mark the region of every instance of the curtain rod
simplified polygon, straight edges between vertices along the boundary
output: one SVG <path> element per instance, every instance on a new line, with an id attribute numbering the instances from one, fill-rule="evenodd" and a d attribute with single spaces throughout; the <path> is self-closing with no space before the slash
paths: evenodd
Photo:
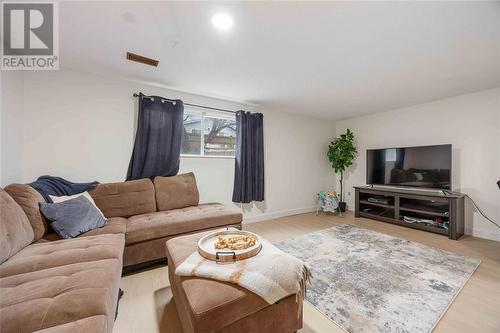
<path id="1" fill-rule="evenodd" d="M 196 104 L 184 103 L 183 104 L 188 106 L 206 109 L 218 111 L 223 112 L 231 113 L 236 114 L 236 111 L 234 111 L 218 108 L 200 105 Z M 168 101 L 170 102 L 174 102 L 174 100 L 166 98 L 162 98 L 160 99 Z M 139 94 L 135 93 L 134 92 L 133 97 L 139 97 Z M 145 98 L 149 98 L 151 99 L 154 97 L 144 95 Z"/>

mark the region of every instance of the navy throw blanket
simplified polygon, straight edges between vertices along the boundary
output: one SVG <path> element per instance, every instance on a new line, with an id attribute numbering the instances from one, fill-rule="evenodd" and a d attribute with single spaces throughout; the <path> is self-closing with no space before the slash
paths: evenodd
<path id="1" fill-rule="evenodd" d="M 42 196 L 48 203 L 53 203 L 49 195 L 58 196 L 66 196 L 73 195 L 87 191 L 93 189 L 100 183 L 96 181 L 87 183 L 75 183 L 71 182 L 59 177 L 45 175 L 40 177 L 35 181 L 29 184 L 32 187 L 39 192 Z"/>

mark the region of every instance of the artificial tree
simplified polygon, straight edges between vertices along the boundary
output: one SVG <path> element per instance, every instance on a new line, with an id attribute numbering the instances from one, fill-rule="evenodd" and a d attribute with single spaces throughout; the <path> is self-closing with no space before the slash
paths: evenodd
<path id="1" fill-rule="evenodd" d="M 346 207 L 343 190 L 344 173 L 348 167 L 352 165 L 353 161 L 357 154 L 357 150 L 354 144 L 354 133 L 347 129 L 346 133 L 341 135 L 330 143 L 329 148 L 327 154 L 328 158 L 331 163 L 332 167 L 336 173 L 340 173 L 340 206 L 341 211 L 345 211 Z"/>

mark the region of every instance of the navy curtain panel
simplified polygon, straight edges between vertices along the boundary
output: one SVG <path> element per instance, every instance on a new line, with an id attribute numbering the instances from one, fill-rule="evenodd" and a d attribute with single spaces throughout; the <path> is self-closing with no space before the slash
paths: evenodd
<path id="1" fill-rule="evenodd" d="M 252 201 L 264 201 L 264 157 L 263 134 L 263 115 L 260 113 L 254 113 L 238 111 L 236 115 L 236 147 L 235 170 L 235 175 L 232 201 L 239 203 L 249 203 Z"/>
<path id="2" fill-rule="evenodd" d="M 133 150 L 127 174 L 127 180 L 131 180 L 143 178 L 153 178 L 156 176 L 172 176 L 178 173 L 180 158 L 181 143 L 183 131 L 183 112 L 184 108 L 181 100 L 168 100 L 164 98 L 156 96 L 146 96 L 141 93 L 138 98 L 138 122 L 136 136 Z"/>
<path id="3" fill-rule="evenodd" d="M 399 169 L 403 170 L 404 169 L 404 165 L 405 153 L 406 149 L 404 148 L 396 148 L 396 159 L 394 167 L 395 169 Z"/>

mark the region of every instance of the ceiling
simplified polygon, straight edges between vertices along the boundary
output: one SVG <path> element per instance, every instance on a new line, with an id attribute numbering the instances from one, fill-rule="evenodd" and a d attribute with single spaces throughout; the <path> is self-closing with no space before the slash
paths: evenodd
<path id="1" fill-rule="evenodd" d="M 60 58 L 62 67 L 160 84 L 187 91 L 257 104 L 269 109 L 306 114 L 329 119 L 340 119 L 398 108 L 500 86 L 500 2 L 220 2 L 60 2 Z M 215 30 L 211 24 L 211 16 L 218 11 L 228 12 L 234 19 L 233 30 L 223 33 Z M 158 59 L 159 67 L 155 68 L 124 60 L 127 51 Z"/>

